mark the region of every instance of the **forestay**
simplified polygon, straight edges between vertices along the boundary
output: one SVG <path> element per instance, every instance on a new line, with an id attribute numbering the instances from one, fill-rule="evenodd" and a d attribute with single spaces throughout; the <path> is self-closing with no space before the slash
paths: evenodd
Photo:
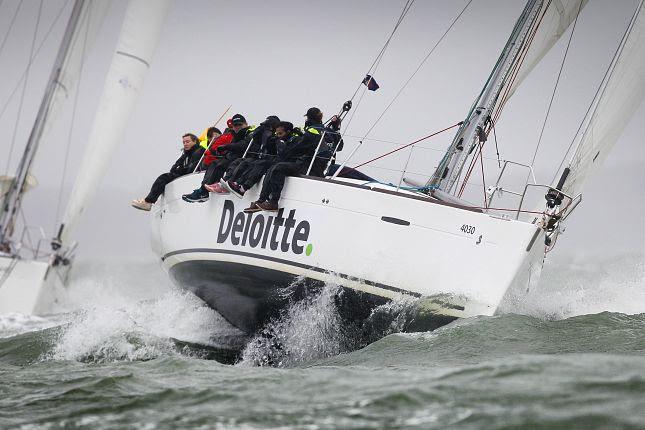
<path id="1" fill-rule="evenodd" d="M 58 238 L 65 244 L 69 244 L 72 232 L 105 173 L 115 147 L 120 141 L 149 67 L 162 27 L 170 0 L 132 0 L 127 9 L 120 36 L 106 80 L 89 138 L 86 144 L 85 153 L 63 221 Z"/>
<path id="2" fill-rule="evenodd" d="M 580 193 L 584 181 L 591 172 L 600 165 L 621 134 L 624 128 L 640 105 L 645 94 L 645 3 L 641 0 L 622 41 L 621 45 L 614 59 L 612 67 L 605 80 L 593 107 L 585 120 L 587 124 L 569 164 L 570 173 L 563 189 L 564 192 L 572 196 Z"/>

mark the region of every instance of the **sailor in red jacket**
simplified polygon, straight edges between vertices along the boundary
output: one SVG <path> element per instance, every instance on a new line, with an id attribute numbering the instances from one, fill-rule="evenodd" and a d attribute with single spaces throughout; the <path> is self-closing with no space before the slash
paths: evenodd
<path id="1" fill-rule="evenodd" d="M 217 160 L 221 158 L 222 154 L 217 154 L 216 148 L 226 144 L 231 143 L 233 137 L 232 124 L 230 118 L 227 122 L 227 129 L 214 141 L 206 151 L 204 156 L 203 163 L 204 169 L 212 163 Z"/>

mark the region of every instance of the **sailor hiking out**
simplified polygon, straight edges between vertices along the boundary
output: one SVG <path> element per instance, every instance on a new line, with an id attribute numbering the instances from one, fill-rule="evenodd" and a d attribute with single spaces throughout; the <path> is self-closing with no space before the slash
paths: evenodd
<path id="1" fill-rule="evenodd" d="M 152 206 L 164 191 L 166 185 L 179 177 L 193 172 L 198 165 L 205 149 L 199 145 L 198 137 L 195 134 L 187 133 L 182 136 L 183 151 L 181 155 L 173 165 L 169 172 L 160 175 L 154 182 L 149 193 L 145 198 L 133 200 L 131 204 L 135 208 L 146 211 L 150 211 Z"/>
<path id="2" fill-rule="evenodd" d="M 215 147 L 215 154 L 223 156 L 216 162 L 211 164 L 207 169 L 200 187 L 189 194 L 183 195 L 182 199 L 189 202 L 202 202 L 208 200 L 210 193 L 206 190 L 205 185 L 216 183 L 221 179 L 228 168 L 234 161 L 243 157 L 247 147 L 253 137 L 254 126 L 249 126 L 244 116 L 240 114 L 235 114 L 231 119 L 233 134 L 231 143 Z"/>

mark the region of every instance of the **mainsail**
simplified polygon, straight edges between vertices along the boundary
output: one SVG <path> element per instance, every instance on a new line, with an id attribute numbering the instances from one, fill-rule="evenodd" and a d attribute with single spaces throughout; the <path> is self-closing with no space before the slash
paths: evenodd
<path id="1" fill-rule="evenodd" d="M 562 191 L 572 196 L 579 193 L 585 180 L 592 171 L 600 165 L 645 97 L 645 3 L 641 0 L 627 30 L 606 77 L 590 111 L 585 120 L 587 124 L 569 164 L 570 173 Z"/>
<path id="2" fill-rule="evenodd" d="M 535 34 L 514 80 L 510 87 L 508 97 L 510 97 L 524 80 L 561 37 L 570 25 L 575 19 L 579 12 L 587 4 L 588 0 L 551 0 L 546 2 L 543 8 L 545 9 L 538 28 Z"/>
<path id="3" fill-rule="evenodd" d="M 169 4 L 169 0 L 132 0 L 127 9 L 120 36 L 106 80 L 105 86 L 101 97 L 83 159 L 59 233 L 58 239 L 64 244 L 69 244 L 72 232 L 104 174 L 116 146 L 120 141 L 149 67 Z"/>

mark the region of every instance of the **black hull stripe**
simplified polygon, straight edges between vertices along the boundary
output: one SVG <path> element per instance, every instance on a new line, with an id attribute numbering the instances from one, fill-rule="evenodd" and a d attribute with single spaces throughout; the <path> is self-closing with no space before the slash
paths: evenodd
<path id="1" fill-rule="evenodd" d="M 194 248 L 190 249 L 186 249 L 169 252 L 162 257 L 163 262 L 168 258 L 175 255 L 191 253 L 207 253 L 235 255 L 269 261 L 314 271 L 321 273 L 331 273 L 344 279 L 358 282 L 378 288 L 412 296 L 418 298 L 423 296 L 421 294 L 409 291 L 388 285 L 358 278 L 346 274 L 330 271 L 325 269 L 274 257 L 241 251 L 206 248 Z M 239 265 L 244 263 L 235 263 Z"/>

